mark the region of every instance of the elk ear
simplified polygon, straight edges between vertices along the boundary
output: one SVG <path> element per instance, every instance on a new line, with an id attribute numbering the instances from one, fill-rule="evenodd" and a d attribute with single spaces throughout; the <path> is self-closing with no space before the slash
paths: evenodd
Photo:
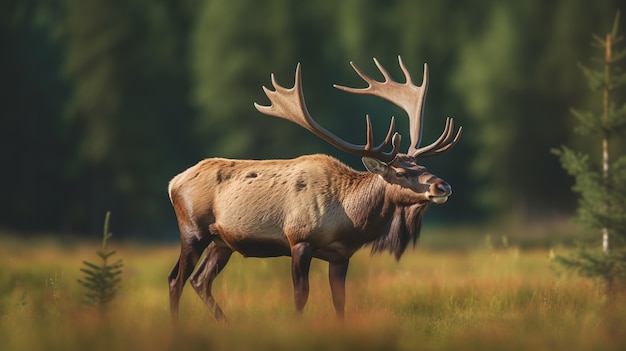
<path id="1" fill-rule="evenodd" d="M 369 172 L 383 176 L 387 173 L 388 165 L 380 160 L 368 157 L 364 157 L 363 156 L 362 161 L 364 165 Z"/>

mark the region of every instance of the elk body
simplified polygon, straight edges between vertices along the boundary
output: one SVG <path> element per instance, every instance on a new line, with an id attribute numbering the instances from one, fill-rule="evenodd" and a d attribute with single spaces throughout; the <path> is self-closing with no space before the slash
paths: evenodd
<path id="1" fill-rule="evenodd" d="M 174 177 L 169 184 L 169 193 L 178 221 L 181 237 L 181 254 L 169 276 L 170 303 L 172 318 L 177 319 L 180 299 L 185 282 L 190 278 L 191 285 L 220 321 L 226 318 L 210 292 L 213 281 L 227 263 L 234 251 L 248 257 L 291 256 L 296 311 L 301 314 L 309 294 L 308 274 L 311 260 L 316 258 L 329 262 L 329 278 L 334 306 L 338 317 L 343 319 L 345 302 L 345 280 L 350 258 L 361 247 L 371 244 L 373 252 L 389 250 L 398 260 L 410 242 L 418 239 L 424 212 L 430 203 L 444 203 L 452 193 L 451 186 L 416 163 L 417 158 L 437 155 L 450 149 L 460 139 L 461 127 L 454 136 L 452 119 L 448 117 L 443 133 L 434 143 L 420 148 L 422 112 L 428 81 L 428 69 L 424 64 L 424 79 L 420 87 L 414 85 L 400 57 L 399 62 L 406 78 L 406 83 L 394 82 L 378 61 L 374 60 L 386 80 L 381 82 L 371 79 L 353 64 L 353 68 L 369 85 L 365 88 L 334 87 L 353 93 L 374 95 L 390 101 L 407 111 L 410 121 L 411 146 L 406 154 L 399 153 L 400 135 L 394 132 L 394 119 L 384 141 L 374 148 L 370 120 L 367 116 L 367 141 L 365 145 L 354 145 L 339 138 L 316 123 L 307 110 L 302 92 L 300 67 L 298 63 L 294 87 L 287 89 L 278 85 L 272 75 L 273 91 L 263 87 L 271 106 L 254 105 L 260 112 L 297 123 L 341 150 L 361 155 L 367 172 L 356 171 L 334 158 L 322 154 L 303 156 L 289 160 L 234 160 L 219 158 L 206 159 Z M 203 260 L 197 263 L 205 250 Z"/>

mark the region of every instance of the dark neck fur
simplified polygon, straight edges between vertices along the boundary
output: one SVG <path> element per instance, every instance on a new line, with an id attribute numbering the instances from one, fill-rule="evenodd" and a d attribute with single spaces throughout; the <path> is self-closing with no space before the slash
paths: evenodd
<path id="1" fill-rule="evenodd" d="M 411 206 L 395 206 L 391 209 L 393 213 L 390 217 L 380 236 L 371 243 L 371 250 L 372 254 L 386 250 L 395 256 L 398 261 L 411 241 L 416 244 L 420 234 L 423 216 L 427 206 L 423 204 L 416 204 Z"/>
<path id="2" fill-rule="evenodd" d="M 416 203 L 404 204 L 402 199 L 396 198 L 388 192 L 391 186 L 376 175 L 360 173 L 361 178 L 359 182 L 360 192 L 370 194 L 366 197 L 360 197 L 358 205 L 354 208 L 359 208 L 363 217 L 355 221 L 364 225 L 361 229 L 369 233 L 368 245 L 370 243 L 372 254 L 388 250 L 398 261 L 411 241 L 415 245 L 419 237 L 424 213 L 429 203 Z"/>

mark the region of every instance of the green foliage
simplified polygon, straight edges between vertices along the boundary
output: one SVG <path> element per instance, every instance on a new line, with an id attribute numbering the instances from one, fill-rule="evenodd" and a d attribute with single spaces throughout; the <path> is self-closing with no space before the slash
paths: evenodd
<path id="1" fill-rule="evenodd" d="M 159 200 L 164 192 L 164 186 L 174 173 L 188 163 L 187 157 L 197 160 L 198 156 L 189 150 L 192 144 L 176 143 L 162 141 L 182 139 L 192 127 L 184 118 L 192 116 L 188 104 L 188 77 L 185 69 L 187 46 L 182 38 L 187 35 L 190 12 L 188 7 L 193 0 L 176 2 L 136 0 L 124 2 L 98 0 L 87 3 L 74 0 L 39 2 L 39 6 L 21 1 L 22 12 L 29 10 L 40 15 L 47 31 L 46 43 L 60 50 L 59 64 L 48 70 L 53 72 L 58 84 L 67 85 L 64 96 L 57 98 L 63 106 L 56 114 L 39 113 L 36 120 L 24 125 L 5 129 L 15 134 L 30 128 L 44 131 L 45 135 L 58 136 L 61 140 L 57 142 L 67 148 L 68 152 L 56 152 L 67 159 L 49 168 L 61 173 L 65 183 L 51 188 L 61 188 L 66 205 L 59 215 L 59 222 L 65 222 L 65 231 L 91 232 L 100 229 L 100 221 L 93 219 L 109 207 L 119 213 L 118 219 L 132 230 L 139 230 L 128 222 L 148 222 L 155 228 L 162 228 L 166 222 L 158 213 L 166 207 Z M 53 127 L 41 123 L 53 116 L 57 118 Z M 20 111 L 7 115 L 11 119 L 21 119 Z M 40 164 L 38 155 L 24 164 Z M 31 148 L 39 150 L 48 148 L 34 144 Z M 40 98 L 30 96 L 30 104 Z M 30 84 L 39 85 L 36 76 Z M 30 172 L 42 176 L 40 170 Z M 46 52 L 38 56 L 47 57 Z"/>
<path id="2" fill-rule="evenodd" d="M 98 265 L 87 261 L 82 261 L 86 267 L 79 270 L 86 274 L 83 279 L 77 281 L 88 290 L 84 295 L 86 303 L 97 307 L 103 314 L 107 307 L 114 299 L 120 287 L 123 263 L 121 258 L 111 264 L 108 259 L 117 252 L 108 248 L 108 241 L 112 235 L 109 231 L 109 226 L 110 212 L 107 212 L 104 223 L 102 245 L 102 250 L 97 250 L 96 254 L 102 260 Z"/>
<path id="3" fill-rule="evenodd" d="M 478 128 L 472 130 L 468 137 L 472 143 L 477 144 L 480 149 L 489 153 L 490 157 L 481 157 L 472 164 L 470 169 L 475 177 L 482 180 L 477 192 L 481 205 L 491 208 L 512 198 L 517 188 L 510 183 L 515 182 L 516 164 L 514 154 L 516 149 L 526 151 L 516 146 L 518 134 L 524 127 L 518 125 L 523 122 L 526 111 L 509 109 L 521 93 L 519 87 L 525 82 L 520 52 L 521 33 L 515 29 L 516 9 L 509 6 L 500 5 L 492 7 L 481 34 L 471 38 L 461 46 L 460 63 L 457 74 L 452 81 L 458 90 L 464 91 L 462 98 L 468 112 L 468 117 L 474 119 Z M 494 188 L 494 184 L 502 185 Z"/>
<path id="4" fill-rule="evenodd" d="M 577 221 L 593 233 L 579 243 L 578 248 L 570 257 L 557 257 L 556 260 L 564 266 L 575 270 L 584 276 L 599 278 L 605 282 L 610 290 L 626 284 L 626 156 L 623 151 L 611 147 L 617 137 L 623 136 L 624 127 L 626 122 L 626 103 L 616 109 L 616 91 L 626 85 L 626 76 L 618 62 L 625 57 L 626 50 L 617 50 L 617 44 L 622 41 L 622 37 L 618 36 L 618 13 L 611 33 L 604 39 L 594 36 L 596 46 L 601 49 L 600 66 L 591 68 L 580 65 L 588 80 L 591 89 L 602 103 L 600 111 L 574 111 L 574 115 L 579 123 L 576 130 L 581 134 L 594 136 L 603 146 L 603 166 L 594 166 L 588 154 L 574 151 L 564 146 L 560 149 L 554 151 L 560 158 L 563 167 L 575 180 L 573 191 L 579 195 L 579 204 Z M 597 235 L 599 231 L 603 231 L 605 245 L 602 251 Z M 615 153 L 619 153 L 617 159 L 613 161 Z"/>
<path id="5" fill-rule="evenodd" d="M 269 73 L 280 68 L 279 77 L 291 80 L 296 63 L 293 59 L 296 41 L 291 38 L 295 30 L 293 19 L 293 5 L 284 0 L 275 0 L 264 2 L 249 0 L 231 2 L 209 1 L 199 7 L 197 24 L 192 33 L 191 68 L 194 74 L 194 101 L 202 112 L 195 123 L 202 138 L 211 137 L 211 141 L 204 143 L 207 147 L 206 154 L 214 156 L 236 157 L 255 149 L 261 149 L 259 157 L 267 153 L 268 146 L 280 139 L 267 137 L 266 133 L 274 133 L 268 129 L 261 128 L 265 121 L 258 116 L 253 106 L 254 96 L 261 97 L 260 84 L 269 85 Z M 279 122 L 274 125 L 285 134 L 290 125 Z"/>
<path id="6" fill-rule="evenodd" d="M 554 152 L 559 156 L 563 166 L 571 176 L 575 177 L 575 184 L 572 189 L 580 195 L 577 221 L 587 228 L 596 231 L 606 228 L 620 232 L 626 232 L 625 219 L 626 204 L 624 197 L 624 183 L 626 178 L 619 178 L 620 176 L 624 177 L 624 157 L 612 164 L 613 175 L 607 183 L 599 169 L 590 166 L 589 156 L 580 152 L 576 152 L 566 147 Z"/>
<path id="7" fill-rule="evenodd" d="M 408 146 L 406 117 L 383 100 L 338 92 L 330 84 L 357 85 L 364 84 L 346 63 L 351 60 L 379 79 L 371 57 L 377 57 L 395 78 L 402 79 L 395 59 L 399 53 L 418 80 L 423 61 L 430 64 L 431 80 L 425 113 L 424 144 L 438 137 L 447 114 L 467 130 L 455 151 L 423 162 L 455 187 L 455 196 L 445 207 L 433 208 L 429 221 L 439 212 L 450 218 L 476 218 L 477 208 L 493 217 L 499 208 L 504 214 L 551 213 L 574 209 L 567 176 L 546 150 L 569 140 L 581 147 L 585 141 L 573 140 L 567 112 L 570 105 L 586 109 L 594 104 L 573 62 L 588 56 L 591 49 L 578 38 L 606 30 L 602 19 L 626 5 L 623 0 L 590 2 L 582 0 L 526 1 L 329 0 L 309 1 L 192 0 L 62 1 L 12 0 L 1 4 L 0 79 L 3 101 L 0 123 L 0 156 L 12 171 L 0 173 L 0 182 L 9 185 L 0 204 L 0 226 L 19 231 L 92 232 L 100 230 L 99 214 L 112 208 L 118 221 L 134 235 L 170 237 L 176 230 L 165 188 L 171 177 L 203 157 L 284 158 L 319 152 L 332 154 L 359 168 L 359 158 L 344 154 L 288 122 L 262 116 L 251 104 L 268 102 L 260 87 L 269 84 L 272 71 L 281 84 L 291 84 L 296 63 L 301 62 L 308 109 L 325 127 L 351 142 L 362 143 L 365 131 L 364 114 L 371 114 L 375 136 L 385 135 L 390 115 L 395 115 L 398 129 L 403 135 L 403 150 Z M 616 118 L 607 129 L 625 125 Z M 58 206 L 57 198 L 64 198 L 64 206 Z M 625 111 L 615 106 L 615 115 Z"/>
<path id="8" fill-rule="evenodd" d="M 580 275 L 591 278 L 598 279 L 603 283 L 606 284 L 607 292 L 613 293 L 623 288 L 626 281 L 626 250 L 622 244 L 606 253 L 599 249 L 590 247 L 588 244 L 580 244 L 575 251 L 568 256 L 555 256 L 555 261 L 565 267 L 577 271 Z"/>

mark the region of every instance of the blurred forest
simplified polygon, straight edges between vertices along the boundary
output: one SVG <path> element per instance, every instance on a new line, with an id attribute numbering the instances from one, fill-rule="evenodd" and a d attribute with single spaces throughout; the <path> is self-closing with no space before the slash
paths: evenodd
<path id="1" fill-rule="evenodd" d="M 444 156 L 423 160 L 426 167 L 452 184 L 455 194 L 446 205 L 430 207 L 427 222 L 472 222 L 512 216 L 530 221 L 568 215 L 577 207 L 569 178 L 550 149 L 565 144 L 580 148 L 601 148 L 573 132 L 570 108 L 594 109 L 602 99 L 592 95 L 577 63 L 592 64 L 591 33 L 602 35 L 610 30 L 616 10 L 626 13 L 624 0 L 495 1 L 333 0 L 302 1 L 202 0 L 4 0 L 0 6 L 0 132 L 1 182 L 4 187 L 0 210 L 0 231 L 22 235 L 37 233 L 99 234 L 105 211 L 112 210 L 112 227 L 129 236 L 177 239 L 176 222 L 167 194 L 168 179 L 203 158 L 215 156 L 238 158 L 289 158 L 312 153 L 329 153 L 360 170 L 360 158 L 340 152 L 295 124 L 264 116 L 255 110 L 252 102 L 268 103 L 260 86 L 269 84 L 272 71 L 282 85 L 292 86 L 296 62 L 302 62 L 304 90 L 311 113 L 324 126 L 353 143 L 365 141 L 365 113 L 372 115 L 376 137 L 384 136 L 391 115 L 397 116 L 397 130 L 404 136 L 402 152 L 408 148 L 408 122 L 399 109 L 377 98 L 350 95 L 332 88 L 332 84 L 363 86 L 348 64 L 350 60 L 378 78 L 372 58 L 376 57 L 399 81 L 402 77 L 395 58 L 400 54 L 419 84 L 424 61 L 429 63 L 431 81 L 426 104 L 424 142 L 429 143 L 441 133 L 447 115 L 465 127 L 462 141 Z"/>

